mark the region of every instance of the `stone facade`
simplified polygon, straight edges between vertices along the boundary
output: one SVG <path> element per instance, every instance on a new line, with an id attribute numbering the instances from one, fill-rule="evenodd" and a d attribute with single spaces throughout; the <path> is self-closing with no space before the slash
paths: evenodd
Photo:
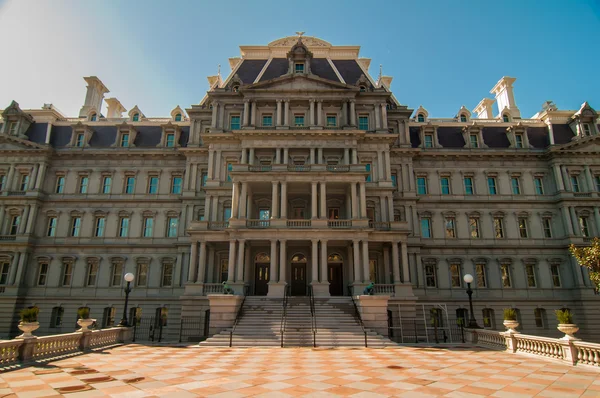
<path id="1" fill-rule="evenodd" d="M 311 288 L 316 296 L 359 294 L 372 281 L 378 294 L 389 294 L 388 309 L 394 317 L 413 317 L 437 303 L 444 303 L 452 319 L 468 307 L 463 275 L 474 274 L 475 318 L 489 328 L 501 328 L 502 307 L 518 307 L 524 331 L 534 334 L 553 334 L 553 309 L 567 307 L 574 310 L 583 335 L 600 325 L 598 300 L 588 276 L 567 253 L 570 242 L 581 245 L 600 233 L 600 173 L 598 114 L 586 103 L 577 111 L 558 110 L 550 101 L 531 119 L 522 119 L 513 95 L 514 78 L 503 77 L 491 91 L 497 99 L 483 99 L 472 113 L 462 106 L 453 118 L 435 119 L 421 106 L 415 111 L 400 103 L 390 91 L 392 78 L 381 75 L 375 80 L 367 72 L 371 60 L 359 57 L 359 46 L 335 46 L 315 37 L 287 37 L 263 46 L 241 46 L 241 57 L 229 59 L 233 72 L 227 77 L 209 76 L 210 89 L 200 103 L 184 110 L 177 106 L 168 118 L 147 118 L 136 105 L 124 118 L 125 107 L 115 98 L 103 99 L 108 90 L 97 77 L 87 77 L 88 91 L 78 118 L 65 117 L 51 105 L 22 111 L 15 101 L 3 111 L 0 121 L 0 268 L 0 304 L 4 312 L 16 315 L 0 319 L 0 334 L 13 334 L 18 309 L 36 304 L 40 309 L 40 333 L 69 332 L 74 326 L 77 308 L 89 305 L 92 316 L 104 325 L 119 321 L 123 303 L 123 274 L 131 271 L 136 277 L 130 303 L 140 316 L 166 316 L 173 335 L 181 316 L 200 316 L 209 306 L 208 293 L 220 293 L 223 280 L 238 294 L 282 296 L 287 285 L 293 295 L 305 295 Z M 106 117 L 99 112 L 104 100 L 108 106 Z M 497 101 L 499 108 L 496 117 L 491 105 Z"/>

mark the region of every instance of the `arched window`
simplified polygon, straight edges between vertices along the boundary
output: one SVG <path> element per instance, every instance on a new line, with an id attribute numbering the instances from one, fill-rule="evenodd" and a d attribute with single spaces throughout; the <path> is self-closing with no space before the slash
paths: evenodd
<path id="1" fill-rule="evenodd" d="M 266 253 L 258 253 L 255 258 L 255 263 L 270 263 L 270 256 Z"/>
<path id="2" fill-rule="evenodd" d="M 360 87 L 360 92 L 366 92 L 367 90 L 366 91 L 366 86 L 362 85 Z"/>
<path id="3" fill-rule="evenodd" d="M 463 122 L 467 122 L 467 118 L 466 115 L 462 114 L 460 116 L 460 121 Z"/>
<path id="4" fill-rule="evenodd" d="M 340 254 L 336 253 L 333 253 L 328 256 L 328 263 L 341 263 L 343 262 L 343 258 Z"/>
<path id="5" fill-rule="evenodd" d="M 175 120 L 176 122 L 180 122 L 182 119 L 182 115 L 179 113 L 175 115 Z"/>
<path id="6" fill-rule="evenodd" d="M 135 113 L 133 116 L 132 120 L 135 122 L 138 122 L 139 120 L 139 115 L 140 117 L 139 113 Z"/>
<path id="7" fill-rule="evenodd" d="M 307 261 L 306 257 L 302 254 L 298 253 L 292 257 L 291 262 L 296 263 L 306 263 Z"/>
<path id="8" fill-rule="evenodd" d="M 417 117 L 417 121 L 420 122 L 425 122 L 425 118 L 423 114 L 418 114 Z"/>
<path id="9" fill-rule="evenodd" d="M 90 120 L 91 122 L 92 120 L 92 122 L 97 120 L 97 115 L 98 114 L 94 113 L 92 115 L 91 113 Z"/>
<path id="10" fill-rule="evenodd" d="M 503 122 L 510 122 L 509 116 L 506 114 L 505 114 L 502 116 Z"/>

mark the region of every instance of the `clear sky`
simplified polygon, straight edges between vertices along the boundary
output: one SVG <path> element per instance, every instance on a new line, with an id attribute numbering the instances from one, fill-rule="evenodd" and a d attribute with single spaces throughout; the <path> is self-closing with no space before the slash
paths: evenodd
<path id="1" fill-rule="evenodd" d="M 385 75 L 393 76 L 392 89 L 400 102 L 416 109 L 422 103 L 432 117 L 453 117 L 462 104 L 472 110 L 483 97 L 492 97 L 489 91 L 503 75 L 516 77 L 515 89 L 516 101 L 523 117 L 530 117 L 539 110 L 544 101 L 553 100 L 560 109 L 578 109 L 585 100 L 600 111 L 600 1 L 555 0 L 451 1 L 360 1 L 344 0 L 260 1 L 108 0 L 102 1 L 56 0 L 0 0 L 0 35 L 4 43 L 0 66 L 0 110 L 14 99 L 24 108 L 39 108 L 44 103 L 52 103 L 68 116 L 77 116 L 85 96 L 83 76 L 97 75 L 111 91 L 107 97 L 117 97 L 129 111 L 136 103 L 147 116 L 167 116 L 176 105 L 186 108 L 199 102 L 208 88 L 206 76 L 216 74 L 219 63 L 225 76 L 230 71 L 228 57 L 239 56 L 239 45 L 257 44 L 262 45 L 300 30 L 336 45 L 361 45 L 361 56 L 372 58 L 370 74 L 376 76 L 381 63 Z"/>

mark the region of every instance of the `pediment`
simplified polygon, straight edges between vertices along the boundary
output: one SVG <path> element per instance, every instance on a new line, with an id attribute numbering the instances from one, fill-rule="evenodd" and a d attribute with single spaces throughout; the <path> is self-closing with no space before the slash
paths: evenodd
<path id="1" fill-rule="evenodd" d="M 21 139 L 3 134 L 0 137 L 0 151 L 16 151 L 36 149 L 47 149 L 47 147 L 27 140 Z"/>
<path id="2" fill-rule="evenodd" d="M 591 152 L 595 152 L 600 153 L 600 136 L 596 135 L 595 136 L 582 138 L 575 138 L 570 142 L 562 145 L 557 149 L 560 151 L 577 152 L 586 153 Z"/>
<path id="3" fill-rule="evenodd" d="M 299 90 L 304 91 L 320 91 L 345 89 L 347 90 L 352 89 L 348 85 L 318 77 L 314 75 L 286 75 L 274 79 L 245 86 L 242 90 L 246 91 L 250 91 L 254 89 L 267 89 L 277 91 L 295 91 Z"/>

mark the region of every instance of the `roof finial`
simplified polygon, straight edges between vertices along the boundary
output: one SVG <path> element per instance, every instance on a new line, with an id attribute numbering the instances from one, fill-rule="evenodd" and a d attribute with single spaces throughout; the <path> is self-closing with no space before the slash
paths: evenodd
<path id="1" fill-rule="evenodd" d="M 219 63 L 218 68 L 218 75 L 220 78 L 221 74 L 221 66 Z"/>
<path id="2" fill-rule="evenodd" d="M 303 31 L 296 31 L 298 32 L 294 32 L 298 35 L 299 38 L 304 35 L 305 32 Z"/>

